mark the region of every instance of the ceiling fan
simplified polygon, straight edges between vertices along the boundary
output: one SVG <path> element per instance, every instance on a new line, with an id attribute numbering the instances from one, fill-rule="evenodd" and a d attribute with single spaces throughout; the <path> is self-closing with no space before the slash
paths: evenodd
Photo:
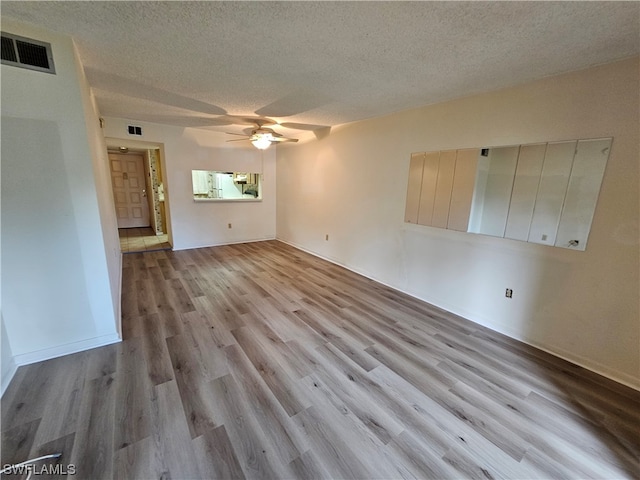
<path id="1" fill-rule="evenodd" d="M 273 125 L 277 123 L 268 119 L 253 119 L 252 121 L 255 125 L 256 128 L 252 129 L 250 134 L 247 135 L 229 132 L 226 134 L 242 136 L 243 138 L 239 139 L 227 140 L 227 142 L 240 141 L 245 141 L 249 140 L 255 147 L 261 150 L 267 149 L 273 143 L 294 142 L 298 142 L 298 139 L 284 137 L 270 128 L 266 127 L 266 125 Z"/>

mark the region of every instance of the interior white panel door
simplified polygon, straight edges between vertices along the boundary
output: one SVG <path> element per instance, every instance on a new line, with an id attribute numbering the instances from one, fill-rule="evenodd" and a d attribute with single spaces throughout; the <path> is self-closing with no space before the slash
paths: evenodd
<path id="1" fill-rule="evenodd" d="M 424 163 L 424 153 L 414 153 L 411 157 L 409 169 L 409 175 L 407 193 L 405 215 L 405 222 L 410 223 L 418 223 L 418 215 L 420 200 L 420 193 L 421 189 Z"/>
<path id="2" fill-rule="evenodd" d="M 530 242 L 548 245 L 555 245 L 555 243 L 561 214 L 577 143 L 577 141 L 549 143 L 546 152 L 530 230 L 528 240 Z"/>
<path id="3" fill-rule="evenodd" d="M 581 250 L 585 249 L 605 169 L 608 159 L 612 142 L 611 138 L 584 140 L 578 141 L 574 159 L 559 225 L 557 237 L 555 241 L 556 246 Z"/>
<path id="4" fill-rule="evenodd" d="M 479 149 L 463 149 L 457 151 L 449 214 L 447 228 L 454 230 L 466 232 L 469 224 L 469 219 L 474 190 Z"/>
<path id="5" fill-rule="evenodd" d="M 433 210 L 433 215 L 431 225 L 435 227 L 443 228 L 447 228 L 455 168 L 457 150 L 450 151 L 441 151 L 440 155 L 436 189 Z"/>
<path id="6" fill-rule="evenodd" d="M 436 191 L 439 167 L 439 160 L 440 152 L 426 152 L 424 160 L 424 164 L 418 218 L 419 225 L 431 226 L 432 222 Z"/>
<path id="7" fill-rule="evenodd" d="M 522 145 L 520 149 L 506 227 L 505 238 L 527 241 L 533 215 L 538 187 L 540 180 L 547 144 Z"/>
<path id="8" fill-rule="evenodd" d="M 112 184 L 118 228 L 146 227 L 150 226 L 149 206 L 146 191 L 146 187 L 143 155 L 127 154 L 108 154 L 111 171 Z"/>

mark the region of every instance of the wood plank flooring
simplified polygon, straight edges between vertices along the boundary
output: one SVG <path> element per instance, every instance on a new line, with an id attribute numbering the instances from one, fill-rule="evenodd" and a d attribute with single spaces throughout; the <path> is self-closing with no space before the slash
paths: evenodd
<path id="1" fill-rule="evenodd" d="M 187 250 L 124 255 L 122 295 L 124 342 L 20 368 L 2 400 L 2 465 L 49 453 L 62 450 L 61 464 L 74 463 L 78 479 L 227 478 L 482 478 L 637 478 L 640 472 L 640 393 L 276 241 Z"/>

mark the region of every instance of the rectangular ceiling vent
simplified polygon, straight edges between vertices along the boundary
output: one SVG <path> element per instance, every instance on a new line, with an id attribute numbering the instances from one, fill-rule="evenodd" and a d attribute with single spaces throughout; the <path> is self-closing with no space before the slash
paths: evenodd
<path id="1" fill-rule="evenodd" d="M 55 74 L 55 70 L 51 46 L 49 43 L 39 41 L 11 34 L 5 32 L 1 32 L 1 63 L 5 64 L 47 73 Z"/>
<path id="2" fill-rule="evenodd" d="M 142 136 L 142 128 L 139 126 L 132 125 L 128 125 L 127 130 L 128 134 L 131 135 L 138 136 Z"/>

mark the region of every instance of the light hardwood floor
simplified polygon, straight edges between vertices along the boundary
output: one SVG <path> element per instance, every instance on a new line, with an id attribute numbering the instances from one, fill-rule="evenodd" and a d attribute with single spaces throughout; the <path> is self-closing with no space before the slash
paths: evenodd
<path id="1" fill-rule="evenodd" d="M 172 252 L 166 251 L 124 255 L 122 303 L 124 342 L 20 368 L 2 400 L 2 465 L 56 451 L 63 452 L 60 464 L 75 463 L 78 479 L 225 478 L 635 478 L 640 471 L 640 393 L 276 241 Z"/>

